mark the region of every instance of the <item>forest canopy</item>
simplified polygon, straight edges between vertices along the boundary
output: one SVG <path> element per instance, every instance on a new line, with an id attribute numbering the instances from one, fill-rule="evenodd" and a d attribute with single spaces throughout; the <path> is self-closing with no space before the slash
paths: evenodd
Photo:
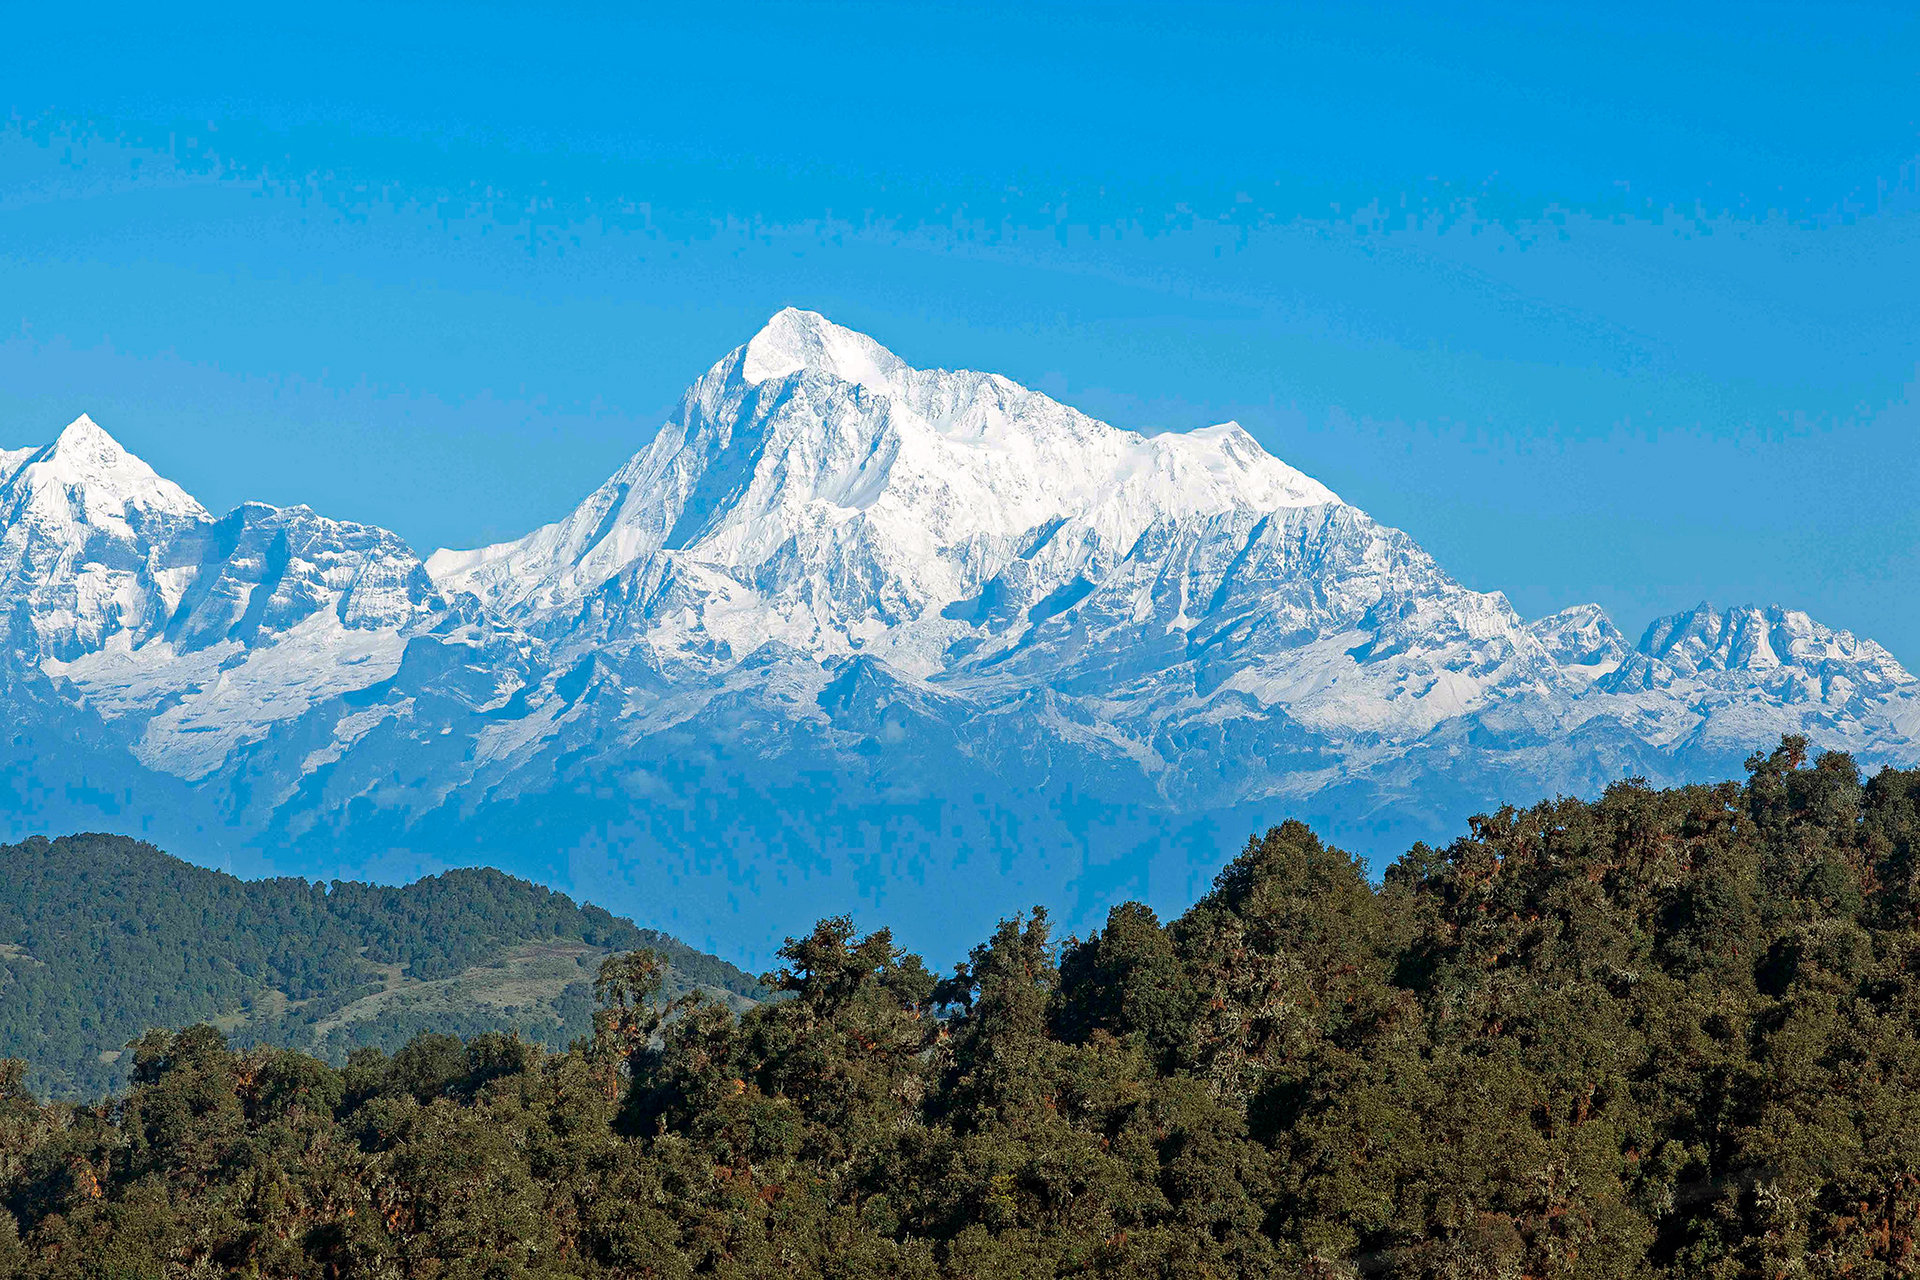
<path id="1" fill-rule="evenodd" d="M 434 1001 L 395 1002 L 382 1015 L 348 1023 L 341 1012 L 384 988 L 383 975 L 403 975 L 411 986 L 450 979 L 473 967 L 497 962 L 514 943 L 568 941 L 596 964 L 608 952 L 648 947 L 667 960 L 675 989 L 706 985 L 748 997 L 760 991 L 750 975 L 673 939 L 551 890 L 490 869 L 458 869 L 402 887 L 283 878 L 247 881 L 189 864 L 140 841 L 113 835 L 78 835 L 0 847 L 0 1055 L 27 1060 L 32 1088 L 90 1098 L 125 1083 L 129 1064 L 119 1051 L 145 1030 L 220 1019 L 240 1042 L 310 1048 L 339 1063 L 352 1048 L 371 1043 L 393 1050 L 420 1029 L 469 1033 L 514 1029 L 560 1048 L 590 1028 L 592 969 L 574 970 L 571 985 L 550 981 L 554 996 L 522 1008 L 486 1007 L 443 990 Z"/>
<path id="2" fill-rule="evenodd" d="M 659 957 L 634 949 L 601 966 L 592 1031 L 561 1053 L 509 1034 L 418 1036 L 394 1055 L 362 1048 L 338 1068 L 294 1050 L 231 1047 L 209 1026 L 140 1038 L 127 1095 L 95 1106 L 39 1102 L 14 1065 L 0 1077 L 0 1271 L 31 1275 L 970 1277 L 1101 1276 L 1888 1276 L 1913 1272 L 1920 1179 L 1920 770 L 1861 777 L 1853 762 L 1789 738 L 1738 783 L 1662 790 L 1622 782 L 1593 802 L 1567 799 L 1485 815 L 1445 849 L 1417 846 L 1372 884 L 1361 863 L 1290 822 L 1251 840 L 1202 900 L 1172 922 L 1126 904 L 1089 939 L 1055 939 L 1043 910 L 1006 921 L 950 974 L 933 974 L 882 930 L 862 936 L 842 918 L 790 940 L 768 982 L 784 995 L 737 1014 L 698 993 L 667 999 Z"/>

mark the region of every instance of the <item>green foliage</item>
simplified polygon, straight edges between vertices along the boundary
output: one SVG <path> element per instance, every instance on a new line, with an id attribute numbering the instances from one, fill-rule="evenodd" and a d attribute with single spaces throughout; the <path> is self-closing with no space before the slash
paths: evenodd
<path id="1" fill-rule="evenodd" d="M 589 973 L 539 1009 L 514 1011 L 441 1000 L 426 1008 L 397 1007 L 317 1033 L 339 1010 L 379 989 L 380 968 L 399 967 L 412 981 L 443 979 L 492 960 L 515 943 L 558 938 L 605 950 L 651 949 L 662 956 L 676 990 L 704 984 L 752 998 L 761 992 L 751 977 L 712 956 L 552 891 L 489 869 L 459 869 L 403 887 L 280 879 L 249 882 L 194 866 L 124 836 L 82 835 L 0 847 L 0 1053 L 31 1062 L 33 1088 L 69 1097 L 98 1096 L 125 1082 L 127 1063 L 117 1052 L 145 1030 L 225 1018 L 243 1040 L 314 1049 L 340 1060 L 357 1047 L 395 1048 L 425 1029 L 471 1036 L 516 1027 L 560 1046 L 590 1031 Z"/>
<path id="2" fill-rule="evenodd" d="M 395 1054 L 360 1048 L 339 1068 L 289 1049 L 230 1048 L 207 1026 L 140 1038 L 126 1097 L 97 1107 L 35 1101 L 19 1064 L 0 1064 L 0 1275 L 815 1277 L 1889 1277 L 1920 1268 L 1920 771 L 1861 780 L 1851 761 L 1792 741 L 1751 763 L 1748 783 L 1659 791 L 1626 782 L 1592 803 L 1567 800 L 1483 816 L 1444 851 L 1419 845 L 1372 886 L 1356 861 L 1292 822 L 1254 839 L 1191 910 L 1166 924 L 1135 903 L 1116 908 L 1093 938 L 1055 943 L 1044 911 L 1008 921 L 940 981 L 882 932 L 833 918 L 788 943 L 767 983 L 787 995 L 737 1014 L 698 993 L 672 993 L 659 955 L 630 952 L 600 966 L 593 1035 L 558 1053 L 511 1033 L 421 1034 Z"/>

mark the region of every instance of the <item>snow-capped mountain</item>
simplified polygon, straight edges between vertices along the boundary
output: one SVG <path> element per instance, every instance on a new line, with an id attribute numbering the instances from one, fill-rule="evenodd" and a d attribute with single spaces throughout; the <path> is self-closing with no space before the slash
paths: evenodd
<path id="1" fill-rule="evenodd" d="M 0 578 L 14 612 L 22 615 L 31 638 L 30 656 L 61 660 L 97 650 L 115 632 L 154 625 L 166 614 L 170 574 L 159 549 L 179 530 L 207 520 L 207 513 L 186 493 L 123 450 L 89 418 L 82 415 L 45 448 L 0 452 L 0 520 Z"/>
<path id="2" fill-rule="evenodd" d="M 133 751 L 142 765 L 189 780 L 206 777 L 275 723 L 297 717 L 317 703 L 391 675 L 398 665 L 405 632 L 445 611 L 426 573 L 402 541 L 384 530 L 327 520 L 306 509 L 247 504 L 216 521 L 192 498 L 123 449 L 88 417 L 81 416 L 44 449 L 1 456 L 20 460 L 0 488 L 6 523 L 0 538 L 0 587 L 9 599 L 14 660 L 47 677 L 75 701 L 128 729 L 139 728 Z"/>
<path id="3" fill-rule="evenodd" d="M 1820 625 L 1803 612 L 1776 607 L 1717 610 L 1704 604 L 1691 611 L 1655 621 L 1636 650 L 1600 682 L 1598 704 L 1633 708 L 1650 740 L 1673 750 L 1712 747 L 1734 752 L 1782 724 L 1820 743 L 1832 743 L 1870 760 L 1912 760 L 1920 733 L 1920 703 L 1914 678 L 1880 644 Z"/>
<path id="4" fill-rule="evenodd" d="M 418 559 L 386 531 L 250 503 L 217 520 L 82 417 L 45 449 L 0 453 L 0 567 L 9 657 L 0 694 L 20 727 L 0 771 L 16 829 L 85 825 L 142 829 L 203 860 L 234 855 L 287 870 L 395 873 L 478 859 L 564 883 L 731 952 L 759 956 L 814 914 L 869 905 L 935 951 L 975 935 L 999 913 L 1065 897 L 1078 924 L 1119 896 L 1181 902 L 1256 825 L 1297 813 L 1377 857 L 1448 832 L 1489 801 L 1595 789 L 1629 773 L 1665 780 L 1727 776 L 1746 753 L 1796 731 L 1872 764 L 1920 760 L 1920 685 L 1883 649 L 1784 609 L 1697 610 L 1657 623 L 1635 647 L 1591 604 L 1529 623 L 1502 597 L 1458 585 L 1416 544 L 1269 454 L 1236 424 L 1151 436 L 1116 429 L 993 374 L 913 369 L 871 339 L 791 309 L 700 377 L 660 433 L 569 515 L 512 543 Z"/>
<path id="5" fill-rule="evenodd" d="M 697 601 L 692 632 L 663 638 L 678 647 L 752 648 L 771 636 L 824 657 L 879 646 L 901 669 L 922 677 L 948 667 L 947 645 L 979 628 L 941 611 L 991 589 L 1003 613 L 1029 611 L 1044 597 L 1109 573 L 1147 531 L 1170 520 L 1335 504 L 1334 494 L 1266 453 L 1237 425 L 1148 438 L 1115 429 L 995 375 L 912 370 L 870 339 L 790 309 L 693 384 L 672 424 L 567 518 L 512 543 L 471 552 L 437 552 L 428 568 L 448 592 L 471 592 L 489 609 L 547 635 L 563 634 L 589 618 L 597 632 L 660 633 L 669 611 L 649 597 L 634 614 L 634 591 Z"/>

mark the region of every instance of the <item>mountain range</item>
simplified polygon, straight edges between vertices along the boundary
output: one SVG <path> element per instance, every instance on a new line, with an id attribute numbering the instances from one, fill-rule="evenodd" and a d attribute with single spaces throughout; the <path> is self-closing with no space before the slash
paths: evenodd
<path id="1" fill-rule="evenodd" d="M 1749 752 L 1796 732 L 1871 765 L 1920 762 L 1920 684 L 1882 647 L 1783 607 L 1700 608 L 1655 622 L 1635 645 L 1593 604 L 1528 621 L 1501 595 L 1462 587 L 1417 544 L 1268 453 L 1235 423 L 1150 436 L 1115 428 L 994 374 L 913 369 L 877 343 L 806 311 L 788 310 L 698 378 L 653 440 L 563 519 L 504 545 L 418 556 L 389 531 L 253 502 L 217 517 L 82 416 L 44 447 L 0 452 L 0 700 L 13 730 L 0 745 L 1 837 L 92 828 L 142 836 L 201 863 L 288 874 L 397 878 L 479 862 L 557 885 L 732 956 L 759 959 L 819 914 L 881 910 L 913 944 L 943 957 L 1015 908 L 1063 901 L 1076 928 L 1122 897 L 1184 904 L 1256 827 L 1294 815 L 1376 859 L 1451 833 L 1498 796 L 1592 792 L 1629 775 L 1665 784 L 1730 776 Z"/>

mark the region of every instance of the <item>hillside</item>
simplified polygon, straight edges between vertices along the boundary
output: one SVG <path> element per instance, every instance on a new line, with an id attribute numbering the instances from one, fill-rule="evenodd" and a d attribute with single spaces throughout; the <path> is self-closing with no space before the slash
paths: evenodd
<path id="1" fill-rule="evenodd" d="M 356 1046 L 398 1047 L 420 1030 L 474 1035 L 512 1029 L 558 1048 L 590 1030 L 591 982 L 600 962 L 618 952 L 647 947 L 669 961 L 668 988 L 682 992 L 699 987 L 743 1008 L 760 989 L 752 976 L 666 936 L 539 886 L 487 869 L 455 870 L 402 887 L 289 879 L 247 881 L 189 864 L 141 842 L 110 835 L 79 835 L 0 847 L 0 1055 L 27 1060 L 33 1088 L 64 1096 L 97 1096 L 127 1080 L 126 1044 L 150 1028 L 211 1022 L 237 1043 L 298 1047 L 339 1063 Z"/>
<path id="2" fill-rule="evenodd" d="M 38 1104 L 0 1063 L 0 1273 L 33 1277 L 178 1274 L 813 1278 L 1228 1277 L 1421 1280 L 1913 1275 L 1920 1247 L 1920 770 L 1862 777 L 1851 759 L 1791 741 L 1752 762 L 1747 782 L 1664 790 L 1623 782 L 1592 803 L 1566 799 L 1486 814 L 1442 849 L 1416 845 L 1375 885 L 1357 860 L 1291 822 L 1249 841 L 1196 905 L 1167 923 L 1136 903 L 1116 908 L 1091 938 L 1055 940 L 1044 912 L 1005 921 L 941 981 L 891 939 L 829 919 L 785 946 L 777 999 L 736 1014 L 712 1002 L 665 1003 L 644 962 L 609 969 L 593 1037 L 554 1055 L 513 1037 L 420 1037 L 392 1057 L 364 1049 L 338 1070 L 296 1052 L 230 1049 L 210 1027 L 144 1037 L 125 1100 L 89 1109 Z"/>

